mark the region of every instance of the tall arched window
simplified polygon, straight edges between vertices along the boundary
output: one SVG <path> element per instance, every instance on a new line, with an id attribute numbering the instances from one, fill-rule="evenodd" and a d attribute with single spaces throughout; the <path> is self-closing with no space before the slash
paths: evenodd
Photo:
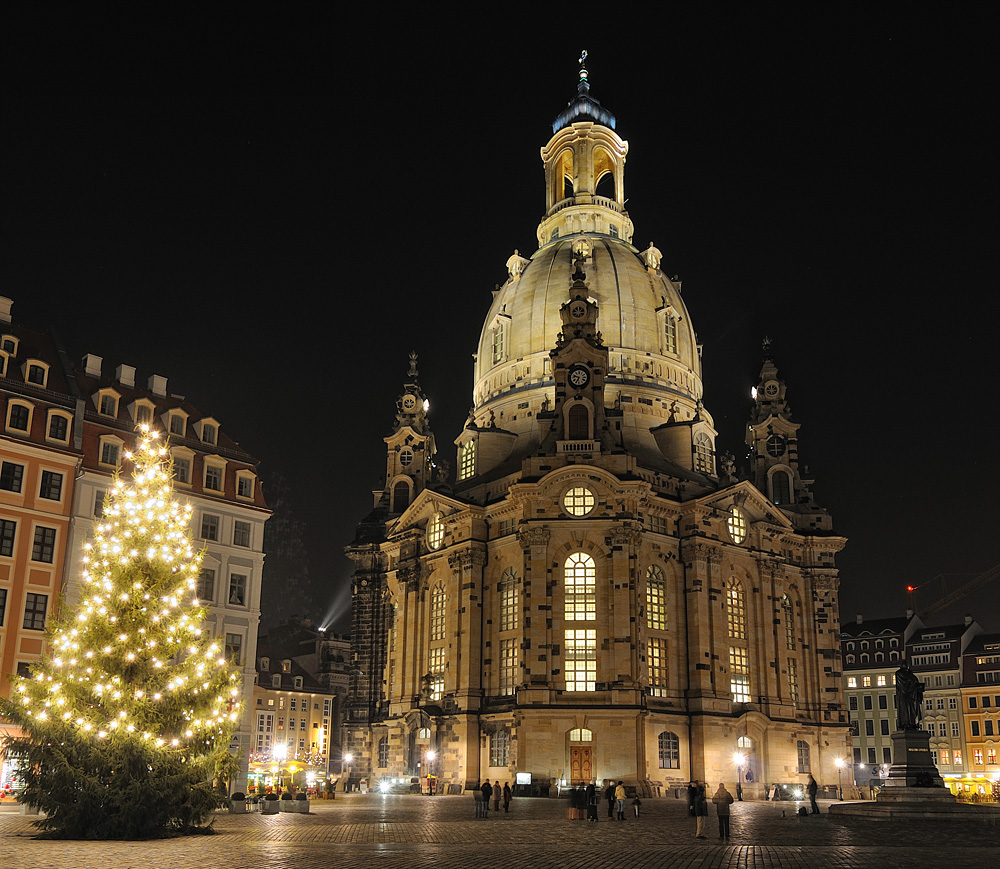
<path id="1" fill-rule="evenodd" d="M 384 736 L 379 739 L 378 745 L 377 766 L 380 768 L 387 768 L 389 759 L 389 741 L 387 736 Z"/>
<path id="2" fill-rule="evenodd" d="M 667 618 L 665 598 L 665 582 L 663 573 L 660 567 L 656 565 L 650 565 L 646 572 L 646 605 L 647 627 L 652 630 L 667 630 Z"/>
<path id="3" fill-rule="evenodd" d="M 409 486 L 405 481 L 400 481 L 395 484 L 393 488 L 393 501 L 392 508 L 394 513 L 401 513 L 409 505 Z"/>
<path id="4" fill-rule="evenodd" d="M 672 732 L 661 732 L 658 736 L 658 746 L 659 768 L 664 769 L 679 769 L 680 765 L 679 760 L 679 739 L 676 733 Z"/>
<path id="5" fill-rule="evenodd" d="M 518 600 L 517 575 L 513 567 L 506 569 L 501 577 L 499 590 L 500 604 L 500 631 L 516 630 L 519 626 L 518 609 Z"/>
<path id="6" fill-rule="evenodd" d="M 773 503 L 777 505 L 786 505 L 791 504 L 789 475 L 783 471 L 777 471 L 771 477 L 771 491 Z"/>
<path id="7" fill-rule="evenodd" d="M 510 739 L 508 731 L 504 730 L 498 730 L 490 735 L 490 756 L 489 765 L 492 767 L 506 767 L 509 763 L 509 753 Z"/>
<path id="8" fill-rule="evenodd" d="M 787 594 L 783 594 L 781 599 L 782 607 L 782 612 L 784 624 L 786 649 L 791 650 L 795 650 L 795 636 L 793 610 L 791 601 Z"/>
<path id="9" fill-rule="evenodd" d="M 589 423 L 590 417 L 589 411 L 586 405 L 578 402 L 570 406 L 567 417 L 567 424 L 568 430 L 566 434 L 566 440 L 584 440 L 590 438 L 590 427 Z"/>
<path id="10" fill-rule="evenodd" d="M 463 480 L 473 476 L 475 472 L 476 460 L 476 441 L 468 441 L 460 447 L 460 454 L 458 480 Z"/>
<path id="11" fill-rule="evenodd" d="M 714 474 L 714 463 L 712 453 L 712 446 L 710 438 L 705 433 L 701 433 L 696 436 L 694 443 L 694 469 L 698 472 L 706 474 Z"/>
<path id="12" fill-rule="evenodd" d="M 664 348 L 667 353 L 677 354 L 677 322 L 675 318 L 668 313 L 665 315 L 664 322 L 665 326 L 664 331 Z"/>
<path id="13" fill-rule="evenodd" d="M 730 582 L 727 588 L 727 617 L 730 642 L 730 688 L 733 701 L 739 703 L 750 703 L 749 656 L 747 642 L 746 615 L 743 585 L 734 578 Z"/>
<path id="14" fill-rule="evenodd" d="M 442 583 L 438 583 L 433 589 L 431 597 L 431 607 L 430 624 L 431 628 L 430 637 L 432 641 L 445 640 L 446 616 L 446 600 L 445 591 Z"/>
<path id="15" fill-rule="evenodd" d="M 593 558 L 586 553 L 578 552 L 569 556 L 564 563 L 565 585 L 565 599 L 564 618 L 569 621 L 596 621 L 596 564 Z"/>
<path id="16" fill-rule="evenodd" d="M 811 772 L 810 761 L 810 748 L 807 742 L 798 739 L 797 744 L 797 773 L 807 773 Z"/>

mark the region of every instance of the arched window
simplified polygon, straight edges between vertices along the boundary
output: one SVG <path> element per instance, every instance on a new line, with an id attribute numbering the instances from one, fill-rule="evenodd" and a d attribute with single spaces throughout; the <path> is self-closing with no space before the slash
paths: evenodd
<path id="1" fill-rule="evenodd" d="M 380 738 L 378 745 L 378 755 L 377 766 L 380 768 L 387 768 L 389 759 L 389 741 L 387 735 Z"/>
<path id="2" fill-rule="evenodd" d="M 505 569 L 500 581 L 500 631 L 516 630 L 519 626 L 518 607 L 518 592 L 517 583 L 518 577 L 513 567 Z"/>
<path id="3" fill-rule="evenodd" d="M 791 650 L 795 650 L 795 636 L 793 610 L 792 604 L 787 594 L 782 594 L 782 607 L 785 632 L 785 637 L 786 649 Z"/>
<path id="4" fill-rule="evenodd" d="M 578 552 L 569 556 L 564 563 L 565 587 L 565 595 L 564 618 L 569 621 L 596 621 L 596 564 L 593 558 L 586 553 Z"/>
<path id="5" fill-rule="evenodd" d="M 432 591 L 431 600 L 430 629 L 430 639 L 433 641 L 445 639 L 446 610 L 446 600 L 445 591 L 442 583 L 438 583 Z"/>
<path id="6" fill-rule="evenodd" d="M 746 617 L 743 586 L 737 579 L 733 578 L 728 585 L 726 594 L 727 598 L 727 617 L 729 637 L 734 639 L 746 640 Z"/>
<path id="7" fill-rule="evenodd" d="M 393 488 L 393 498 L 392 511 L 396 513 L 401 513 L 409 505 L 409 485 L 404 481 L 400 481 L 395 484 Z"/>
<path id="8" fill-rule="evenodd" d="M 475 472 L 476 446 L 476 441 L 469 441 L 460 447 L 460 458 L 458 479 L 463 480 L 473 476 Z"/>
<path id="9" fill-rule="evenodd" d="M 646 572 L 646 605 L 647 627 L 652 630 L 667 630 L 667 618 L 665 598 L 665 582 L 663 573 L 660 567 L 656 565 L 650 565 Z"/>
<path id="10" fill-rule="evenodd" d="M 696 436 L 694 443 L 694 469 L 698 472 L 706 474 L 714 474 L 714 463 L 712 453 L 712 446 L 710 438 L 705 433 L 701 433 Z"/>
<path id="11" fill-rule="evenodd" d="M 730 640 L 730 689 L 733 701 L 737 703 L 747 703 L 751 701 L 749 672 L 749 656 L 746 638 L 746 615 L 743 585 L 733 577 L 727 587 L 727 617 Z"/>
<path id="12" fill-rule="evenodd" d="M 808 773 L 811 771 L 810 762 L 810 748 L 807 742 L 798 739 L 797 744 L 797 773 Z"/>
<path id="13" fill-rule="evenodd" d="M 664 346 L 665 352 L 677 354 L 677 322 L 675 318 L 669 314 L 666 314 L 664 320 Z"/>
<path id="14" fill-rule="evenodd" d="M 680 765 L 679 760 L 679 739 L 676 733 L 672 732 L 661 732 L 658 736 L 658 746 L 659 768 L 664 769 L 679 769 Z"/>
<path id="15" fill-rule="evenodd" d="M 771 477 L 772 502 L 777 505 L 786 505 L 791 504 L 789 475 L 783 471 L 777 471 Z"/>
<path id="16" fill-rule="evenodd" d="M 587 440 L 590 436 L 590 415 L 587 407 L 584 403 L 577 402 L 570 406 L 567 416 L 567 427 L 566 440 Z"/>
<path id="17" fill-rule="evenodd" d="M 509 748 L 510 742 L 509 733 L 505 730 L 498 730 L 490 735 L 490 758 L 489 763 L 490 767 L 506 767 L 509 763 Z"/>
<path id="18" fill-rule="evenodd" d="M 593 738 L 593 734 L 591 730 L 586 728 L 575 728 L 570 731 L 569 737 L 570 743 L 592 742 Z"/>

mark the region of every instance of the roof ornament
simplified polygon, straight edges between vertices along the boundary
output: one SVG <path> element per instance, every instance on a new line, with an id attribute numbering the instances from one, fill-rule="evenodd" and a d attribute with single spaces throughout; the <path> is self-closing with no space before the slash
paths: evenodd
<path id="1" fill-rule="evenodd" d="M 506 266 L 510 280 L 514 281 L 518 280 L 526 267 L 530 262 L 530 260 L 519 255 L 519 251 L 515 249 L 513 255 L 507 259 Z"/>
<path id="2" fill-rule="evenodd" d="M 409 352 L 409 367 L 408 376 L 415 378 L 418 376 L 417 367 L 418 354 L 414 351 Z"/>
<path id="3" fill-rule="evenodd" d="M 579 81 L 578 86 L 578 91 L 581 95 L 586 94 L 589 90 L 589 83 L 588 78 L 589 74 L 585 64 L 588 54 L 587 50 L 583 50 L 578 61 L 580 65 Z"/>
<path id="4" fill-rule="evenodd" d="M 655 247 L 651 240 L 648 248 L 641 254 L 648 271 L 655 271 L 659 269 L 660 264 L 662 257 L 661 251 Z"/>

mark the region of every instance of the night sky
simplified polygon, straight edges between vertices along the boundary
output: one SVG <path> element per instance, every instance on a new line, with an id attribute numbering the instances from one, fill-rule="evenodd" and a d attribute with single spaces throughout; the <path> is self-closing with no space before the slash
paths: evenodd
<path id="1" fill-rule="evenodd" d="M 342 554 L 384 473 L 384 445 L 412 349 L 416 351 L 439 449 L 448 461 L 472 400 L 472 357 L 495 284 L 506 280 L 505 261 L 515 248 L 530 255 L 545 201 L 539 149 L 551 136 L 551 121 L 574 95 L 580 49 L 587 48 L 592 94 L 618 116 L 618 131 L 630 144 L 624 187 L 639 249 L 654 241 L 669 274 L 677 274 L 704 352 L 705 404 L 717 423 L 720 449 L 745 456 L 743 436 L 767 334 L 800 429 L 800 457 L 816 480 L 815 495 L 850 542 L 840 558 L 842 618 L 898 616 L 907 605 L 906 583 L 918 584 L 917 609 L 999 562 L 997 207 L 995 5 L 955 5 L 933 19 L 850 6 L 819 13 L 800 7 L 713 4 L 691 11 L 617 18 L 610 7 L 526 7 L 478 24 L 437 16 L 402 17 L 385 7 L 353 26 L 326 5 L 220 5 L 107 12 L 6 4 L 2 24 L 3 159 L 0 194 L 0 293 L 14 298 L 14 321 L 56 329 L 73 358 L 101 354 L 108 372 L 122 362 L 136 366 L 138 380 L 159 373 L 260 460 L 261 478 L 284 477 L 300 521 L 315 587 L 313 619 L 349 629 L 349 562 Z M 974 616 L 991 630 L 1000 630 L 997 583 L 931 622 Z"/>

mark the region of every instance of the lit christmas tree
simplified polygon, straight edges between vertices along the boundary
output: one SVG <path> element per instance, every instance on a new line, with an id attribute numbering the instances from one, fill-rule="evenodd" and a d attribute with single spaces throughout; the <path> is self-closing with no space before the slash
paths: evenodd
<path id="1" fill-rule="evenodd" d="M 218 801 L 209 783 L 239 719 L 241 678 L 235 665 L 226 660 L 223 647 L 202 628 L 205 613 L 195 597 L 202 556 L 194 552 L 186 531 L 192 511 L 173 497 L 168 451 L 145 425 L 140 430 L 138 451 L 125 457 L 134 465 L 130 483 L 117 475 L 83 560 L 81 602 L 75 607 L 64 607 L 50 633 L 47 656 L 32 668 L 31 678 L 15 678 L 11 700 L 3 702 L 2 715 L 22 728 L 23 736 L 7 740 L 7 754 L 21 757 L 26 788 L 22 801 L 47 813 L 37 824 L 51 835 L 73 838 L 150 838 L 201 824 Z"/>

